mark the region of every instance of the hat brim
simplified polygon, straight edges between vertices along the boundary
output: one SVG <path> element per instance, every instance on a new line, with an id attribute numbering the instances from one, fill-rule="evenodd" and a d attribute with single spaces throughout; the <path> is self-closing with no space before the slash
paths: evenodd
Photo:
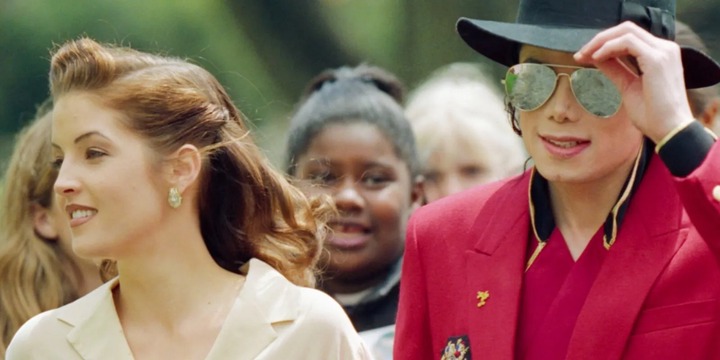
<path id="1" fill-rule="evenodd" d="M 506 66 L 517 65 L 520 46 L 525 44 L 547 49 L 565 52 L 576 52 L 596 35 L 604 29 L 592 28 L 574 28 L 500 22 L 460 18 L 457 23 L 456 28 L 458 33 L 467 44 L 476 51 L 494 61 Z M 686 88 L 690 89 L 711 86 L 720 82 L 720 65 L 710 57 L 699 50 L 691 47 L 681 47 L 681 53 L 684 70 Z"/>

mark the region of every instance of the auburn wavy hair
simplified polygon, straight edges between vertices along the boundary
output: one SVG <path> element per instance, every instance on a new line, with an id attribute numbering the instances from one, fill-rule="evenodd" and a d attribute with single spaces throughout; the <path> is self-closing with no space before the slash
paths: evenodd
<path id="1" fill-rule="evenodd" d="M 271 265 L 291 281 L 299 285 L 313 286 L 316 273 L 316 265 L 325 233 L 325 223 L 334 210 L 327 198 L 309 199 L 287 181 L 282 173 L 275 169 L 254 142 L 243 117 L 219 82 L 206 70 L 185 60 L 141 52 L 131 48 L 102 44 L 85 37 L 63 44 L 51 57 L 50 85 L 53 98 L 57 99 L 72 91 L 92 92 L 103 105 L 123 113 L 125 126 L 144 138 L 151 149 L 162 155 L 169 154 L 185 144 L 192 144 L 201 150 L 203 158 L 198 199 L 201 232 L 207 249 L 218 265 L 239 274 L 239 268 L 251 258 L 256 257 Z M 114 267 L 105 265 L 103 270 L 112 272 Z"/>
<path id="2" fill-rule="evenodd" d="M 35 120 L 23 129 L 16 138 L 16 145 L 5 174 L 4 185 L 0 203 L 0 358 L 4 358 L 4 350 L 20 326 L 30 318 L 44 311 L 56 308 L 74 300 L 78 297 L 77 286 L 80 276 L 80 271 L 78 267 L 60 245 L 58 239 L 45 239 L 35 232 L 33 216 L 35 212 L 34 207 L 50 209 L 53 202 L 53 183 L 58 175 L 51 165 L 51 146 L 50 142 L 51 122 L 50 104 L 47 103 L 39 109 Z"/>

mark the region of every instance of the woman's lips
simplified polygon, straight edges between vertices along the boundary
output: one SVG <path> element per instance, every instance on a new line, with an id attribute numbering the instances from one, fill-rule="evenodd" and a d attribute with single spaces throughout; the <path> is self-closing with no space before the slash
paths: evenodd
<path id="1" fill-rule="evenodd" d="M 339 234 L 335 233 L 328 238 L 328 244 L 335 248 L 346 250 L 350 250 L 357 249 L 364 247 L 369 240 L 369 236 L 365 235 L 348 236 L 347 234 Z"/>
<path id="2" fill-rule="evenodd" d="M 369 227 L 359 223 L 343 221 L 336 222 L 331 222 L 329 227 L 333 230 L 326 242 L 332 247 L 344 250 L 352 250 L 364 247 L 371 239 Z"/>
<path id="3" fill-rule="evenodd" d="M 84 206 L 72 204 L 65 207 L 69 217 L 69 224 L 72 229 L 83 224 L 87 222 L 91 219 L 99 212 L 95 209 Z"/>

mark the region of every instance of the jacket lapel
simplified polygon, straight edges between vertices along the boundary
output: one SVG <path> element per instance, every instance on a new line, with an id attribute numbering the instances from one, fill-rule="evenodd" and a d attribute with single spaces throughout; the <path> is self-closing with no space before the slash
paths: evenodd
<path id="1" fill-rule="evenodd" d="M 267 264 L 257 259 L 251 259 L 243 270 L 247 274 L 246 281 L 218 336 L 214 345 L 207 357 L 207 360 L 236 359 L 254 359 L 276 339 L 278 335 L 273 327 L 273 323 L 292 321 L 298 317 L 300 309 L 299 300 L 301 296 L 300 291 L 286 279 Z"/>
<path id="2" fill-rule="evenodd" d="M 246 296 L 238 298 L 221 331 L 207 358 L 208 360 L 213 359 L 255 359 L 277 336 L 277 334 L 271 325 L 271 323 L 257 303 Z"/>
<path id="3" fill-rule="evenodd" d="M 472 234 L 477 234 L 480 240 L 476 244 L 473 250 L 467 251 L 465 256 L 469 305 L 468 312 L 471 352 L 480 358 L 497 359 L 510 359 L 514 357 L 514 346 L 522 281 L 524 273 L 525 259 L 529 230 L 528 195 L 527 191 L 529 177 L 527 173 L 521 178 L 508 183 L 490 199 L 476 221 Z"/>
<path id="4" fill-rule="evenodd" d="M 74 327 L 67 335 L 67 340 L 83 359 L 133 359 L 132 353 L 125 339 L 115 308 L 112 296 L 112 290 L 117 284 L 119 279 L 115 278 L 79 300 L 58 310 L 58 319 Z"/>
<path id="5" fill-rule="evenodd" d="M 637 317 L 642 308 L 645 298 L 660 274 L 685 240 L 687 233 L 682 224 L 682 206 L 673 188 L 670 175 L 655 156 L 628 210 L 625 221 L 620 229 L 617 242 L 612 246 L 599 274 L 588 295 L 585 305 L 578 318 L 568 349 L 567 359 L 620 359 Z"/>
<path id="6" fill-rule="evenodd" d="M 252 259 L 244 270 L 247 276 L 246 281 L 227 318 L 209 354 L 206 359 L 254 359 L 278 337 L 273 327 L 274 323 L 292 321 L 298 317 L 300 309 L 299 301 L 301 297 L 300 290 L 272 268 L 260 260 Z M 79 300 L 58 310 L 58 319 L 74 327 L 67 335 L 68 341 L 83 359 L 133 359 L 132 353 L 125 339 L 113 302 L 112 291 L 119 281 L 115 278 Z M 242 352 L 242 357 L 238 358 L 238 352 Z"/>

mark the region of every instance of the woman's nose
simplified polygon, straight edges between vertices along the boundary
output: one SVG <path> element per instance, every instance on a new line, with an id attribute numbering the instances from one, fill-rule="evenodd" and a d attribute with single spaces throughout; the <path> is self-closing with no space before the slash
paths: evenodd
<path id="1" fill-rule="evenodd" d="M 357 189 L 357 185 L 353 180 L 347 179 L 342 182 L 333 195 L 333 198 L 339 211 L 344 212 L 350 212 L 362 209 L 364 205 L 364 199 Z"/>
<path id="2" fill-rule="evenodd" d="M 62 196 L 67 196 L 77 192 L 79 189 L 79 182 L 73 174 L 72 175 L 71 169 L 68 165 L 64 163 L 60 168 L 58 175 L 54 184 L 54 190 L 57 195 Z"/>

